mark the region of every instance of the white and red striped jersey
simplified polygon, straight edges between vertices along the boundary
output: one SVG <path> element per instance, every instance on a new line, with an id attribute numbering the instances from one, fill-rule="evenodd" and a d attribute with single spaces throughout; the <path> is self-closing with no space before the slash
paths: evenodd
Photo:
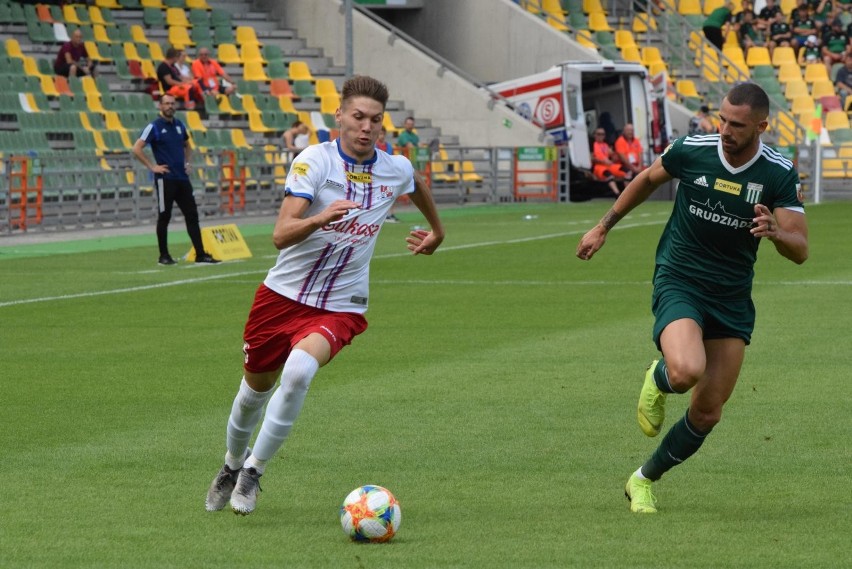
<path id="1" fill-rule="evenodd" d="M 379 149 L 371 161 L 361 164 L 343 153 L 336 140 L 311 146 L 300 153 L 290 168 L 285 185 L 285 194 L 305 198 L 311 202 L 305 216 L 310 216 L 325 210 L 334 200 L 347 199 L 361 204 L 361 208 L 350 212 L 343 219 L 318 229 L 301 242 L 282 249 L 275 263 L 263 283 L 275 292 L 301 303 L 330 311 L 364 313 L 368 307 L 369 265 L 379 232 L 392 205 L 399 196 L 414 191 L 413 167 L 406 157 L 389 155 Z"/>

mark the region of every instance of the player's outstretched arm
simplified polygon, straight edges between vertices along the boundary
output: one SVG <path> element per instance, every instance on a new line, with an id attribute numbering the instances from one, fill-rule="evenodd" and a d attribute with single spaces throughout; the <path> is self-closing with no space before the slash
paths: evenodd
<path id="1" fill-rule="evenodd" d="M 581 238 L 576 251 L 576 256 L 583 260 L 589 260 L 605 244 L 607 232 L 633 209 L 643 202 L 662 184 L 672 179 L 671 175 L 663 168 L 661 158 L 657 159 L 651 166 L 637 175 L 621 193 L 613 206 L 595 227 L 589 231 Z"/>
<path id="2" fill-rule="evenodd" d="M 767 206 L 760 204 L 755 204 L 755 210 L 754 227 L 750 230 L 755 237 L 764 237 L 772 241 L 778 253 L 796 263 L 801 264 L 807 260 L 809 252 L 808 241 L 808 228 L 804 213 L 783 208 L 776 208 L 774 212 L 770 211 Z"/>
<path id="3" fill-rule="evenodd" d="M 327 224 L 339 221 L 351 210 L 359 209 L 360 205 L 350 200 L 336 200 L 320 213 L 306 218 L 304 216 L 310 204 L 308 199 L 291 195 L 284 198 L 273 232 L 273 243 L 279 250 L 303 241 L 312 233 Z"/>
<path id="4" fill-rule="evenodd" d="M 436 205 L 430 189 L 419 175 L 415 173 L 415 192 L 410 195 L 410 199 L 424 216 L 430 227 L 431 231 L 419 230 L 413 230 L 406 239 L 408 249 L 416 255 L 420 254 L 431 255 L 441 244 L 445 235 L 443 226 L 437 211 Z"/>

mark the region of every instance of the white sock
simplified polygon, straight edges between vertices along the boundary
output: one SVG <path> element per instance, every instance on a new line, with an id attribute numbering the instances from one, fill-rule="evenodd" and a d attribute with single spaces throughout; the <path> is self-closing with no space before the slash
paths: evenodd
<path id="1" fill-rule="evenodd" d="M 639 467 L 635 473 L 635 476 L 642 480 L 647 479 L 642 472 L 641 467 L 640 468 Z"/>
<path id="2" fill-rule="evenodd" d="M 310 384 L 319 367 L 318 361 L 305 351 L 297 349 L 291 352 L 284 366 L 279 387 L 269 401 L 261 428 L 253 448 L 252 455 L 246 463 L 262 472 L 265 463 L 275 454 L 285 441 L 303 405 Z"/>
<path id="3" fill-rule="evenodd" d="M 272 389 L 266 392 L 257 392 L 252 389 L 243 377 L 238 393 L 233 403 L 227 426 L 226 444 L 228 449 L 225 458 L 225 463 L 232 469 L 237 469 L 242 467 L 246 456 L 246 452 L 250 438 L 261 417 L 263 408 L 273 393 Z"/>

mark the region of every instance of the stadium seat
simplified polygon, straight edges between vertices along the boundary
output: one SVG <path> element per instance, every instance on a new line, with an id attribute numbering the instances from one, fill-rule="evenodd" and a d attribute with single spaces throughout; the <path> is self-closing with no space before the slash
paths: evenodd
<path id="1" fill-rule="evenodd" d="M 320 112 L 326 114 L 335 114 L 337 110 L 340 106 L 340 97 L 335 94 L 328 94 L 320 97 Z"/>
<path id="2" fill-rule="evenodd" d="M 824 178 L 837 179 L 846 179 L 846 167 L 845 163 L 846 161 L 840 158 L 825 158 L 822 162 L 822 174 Z"/>
<path id="3" fill-rule="evenodd" d="M 661 53 L 659 48 L 654 46 L 647 46 L 641 48 L 641 61 L 646 67 L 650 67 L 654 63 L 664 63 Z"/>
<path id="4" fill-rule="evenodd" d="M 257 39 L 255 31 L 253 27 L 247 26 L 238 26 L 236 29 L 236 43 L 243 45 L 247 43 L 252 43 L 260 45 L 258 44 L 262 43 Z"/>
<path id="5" fill-rule="evenodd" d="M 613 29 L 608 22 L 606 14 L 603 12 L 593 12 L 588 14 L 589 22 L 589 29 L 593 31 L 613 31 Z"/>
<path id="6" fill-rule="evenodd" d="M 249 124 L 249 128 L 252 132 L 259 133 L 263 133 L 274 132 L 276 129 L 271 128 L 264 124 L 261 111 L 248 111 Z"/>
<path id="7" fill-rule="evenodd" d="M 614 31 L 614 43 L 618 48 L 622 48 L 626 46 L 637 46 L 637 43 L 633 34 L 630 30 L 620 29 Z"/>
<path id="8" fill-rule="evenodd" d="M 186 0 L 186 7 L 190 9 L 205 10 L 209 12 L 212 8 L 207 2 L 206 0 Z"/>
<path id="9" fill-rule="evenodd" d="M 293 99 L 294 94 L 287 79 L 276 79 L 271 79 L 270 86 L 270 95 L 277 97 L 283 96 Z"/>
<path id="10" fill-rule="evenodd" d="M 168 40 L 171 45 L 178 49 L 184 49 L 195 45 L 195 43 L 189 35 L 188 28 L 179 26 L 170 26 L 168 29 Z"/>
<path id="11" fill-rule="evenodd" d="M 637 34 L 642 33 L 646 33 L 650 31 L 657 31 L 658 27 L 656 19 L 652 16 L 646 13 L 637 13 L 632 20 L 631 28 L 632 32 Z"/>
<path id="12" fill-rule="evenodd" d="M 292 98 L 285 96 L 279 96 L 278 98 L 279 108 L 282 112 L 296 114 L 298 110 L 294 107 Z"/>
<path id="13" fill-rule="evenodd" d="M 753 67 L 767 65 L 771 65 L 772 63 L 770 54 L 768 48 L 760 46 L 754 46 L 749 48 L 746 55 L 746 62 L 749 67 Z"/>
<path id="14" fill-rule="evenodd" d="M 793 101 L 798 96 L 806 95 L 807 97 L 810 93 L 807 84 L 803 81 L 794 80 L 786 83 L 784 93 L 786 99 Z"/>
<path id="15" fill-rule="evenodd" d="M 677 80 L 675 84 L 675 88 L 677 93 L 683 97 L 696 98 L 701 98 L 701 97 L 696 88 L 695 83 L 691 80 Z"/>
<path id="16" fill-rule="evenodd" d="M 220 43 L 217 48 L 217 61 L 223 65 L 238 65 L 242 63 L 240 55 L 235 45 L 228 43 Z"/>
<path id="17" fill-rule="evenodd" d="M 266 73 L 262 62 L 258 61 L 249 61 L 244 64 L 243 71 L 243 78 L 247 81 L 258 81 L 269 82 L 270 80 Z"/>
<path id="18" fill-rule="evenodd" d="M 795 114 L 813 113 L 815 110 L 815 103 L 809 94 L 804 95 L 800 95 L 793 98 L 792 103 L 791 111 Z"/>
<path id="19" fill-rule="evenodd" d="M 701 5 L 700 0 L 679 0 L 677 10 L 680 15 L 694 15 L 692 16 L 699 15 L 697 16 L 703 15 L 702 9 Z"/>
<path id="20" fill-rule="evenodd" d="M 641 53 L 637 46 L 627 46 L 621 49 L 622 58 L 626 61 L 630 61 L 640 63 L 642 63 Z"/>
<path id="21" fill-rule="evenodd" d="M 188 19 L 185 11 L 181 8 L 166 8 L 166 23 L 170 26 L 176 26 L 188 28 L 192 27 L 191 23 Z"/>
<path id="22" fill-rule="evenodd" d="M 254 43 L 246 43 L 241 45 L 240 50 L 240 56 L 243 63 L 254 62 L 259 62 L 263 64 L 267 63 L 267 61 L 262 54 L 259 45 Z"/>
<path id="23" fill-rule="evenodd" d="M 288 71 L 290 81 L 314 81 L 314 78 L 306 62 L 298 60 L 289 61 Z"/>
<path id="24" fill-rule="evenodd" d="M 778 81 L 783 84 L 795 80 L 803 80 L 801 69 L 798 63 L 792 62 L 794 63 L 785 63 L 778 68 Z"/>
<path id="25" fill-rule="evenodd" d="M 810 63 L 805 66 L 804 79 L 807 83 L 811 84 L 817 81 L 823 80 L 830 81 L 828 71 L 823 63 Z"/>
<path id="26" fill-rule="evenodd" d="M 582 46 L 595 50 L 597 50 L 597 46 L 592 39 L 591 31 L 587 29 L 580 29 L 576 31 L 574 39 Z"/>
<path id="27" fill-rule="evenodd" d="M 789 63 L 794 63 L 798 64 L 794 49 L 788 46 L 777 46 L 772 53 L 772 63 L 775 67 L 779 67 L 784 64 Z"/>
<path id="28" fill-rule="evenodd" d="M 832 131 L 840 129 L 846 129 L 850 128 L 850 123 L 849 118 L 846 112 L 842 110 L 833 110 L 826 113 L 825 120 L 825 126 L 827 130 Z"/>
<path id="29" fill-rule="evenodd" d="M 242 129 L 234 128 L 230 129 L 231 141 L 235 148 L 252 149 L 251 145 L 246 141 L 245 135 Z"/>
<path id="30" fill-rule="evenodd" d="M 814 99 L 818 101 L 825 97 L 830 97 L 836 95 L 834 84 L 828 79 L 821 80 L 815 80 L 812 85 L 811 89 L 811 94 Z"/>
<path id="31" fill-rule="evenodd" d="M 703 15 L 708 16 L 716 9 L 723 6 L 725 4 L 725 0 L 704 0 L 703 9 Z"/>

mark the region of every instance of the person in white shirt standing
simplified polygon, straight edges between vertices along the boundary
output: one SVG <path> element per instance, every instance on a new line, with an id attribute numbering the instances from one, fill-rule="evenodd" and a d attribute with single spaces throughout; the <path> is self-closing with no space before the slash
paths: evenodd
<path id="1" fill-rule="evenodd" d="M 208 511 L 222 510 L 229 501 L 234 512 L 245 516 L 255 509 L 260 477 L 270 459 L 284 443 L 300 411 L 314 374 L 367 327 L 369 265 L 380 229 L 392 205 L 399 196 L 407 193 L 428 222 L 432 230 L 415 229 L 406 237 L 407 247 L 414 255 L 432 255 L 444 239 L 444 231 L 432 195 L 406 158 L 375 151 L 389 94 L 384 84 L 368 76 L 353 76 L 344 83 L 336 116 L 340 134 L 336 140 L 307 147 L 293 163 L 286 179 L 285 195 L 273 232 L 273 242 L 280 252 L 276 263 L 258 289 L 244 330 L 244 374 L 227 423 L 225 462 L 209 488 L 205 504 Z M 249 448 L 250 439 L 267 406 L 254 446 Z"/>

